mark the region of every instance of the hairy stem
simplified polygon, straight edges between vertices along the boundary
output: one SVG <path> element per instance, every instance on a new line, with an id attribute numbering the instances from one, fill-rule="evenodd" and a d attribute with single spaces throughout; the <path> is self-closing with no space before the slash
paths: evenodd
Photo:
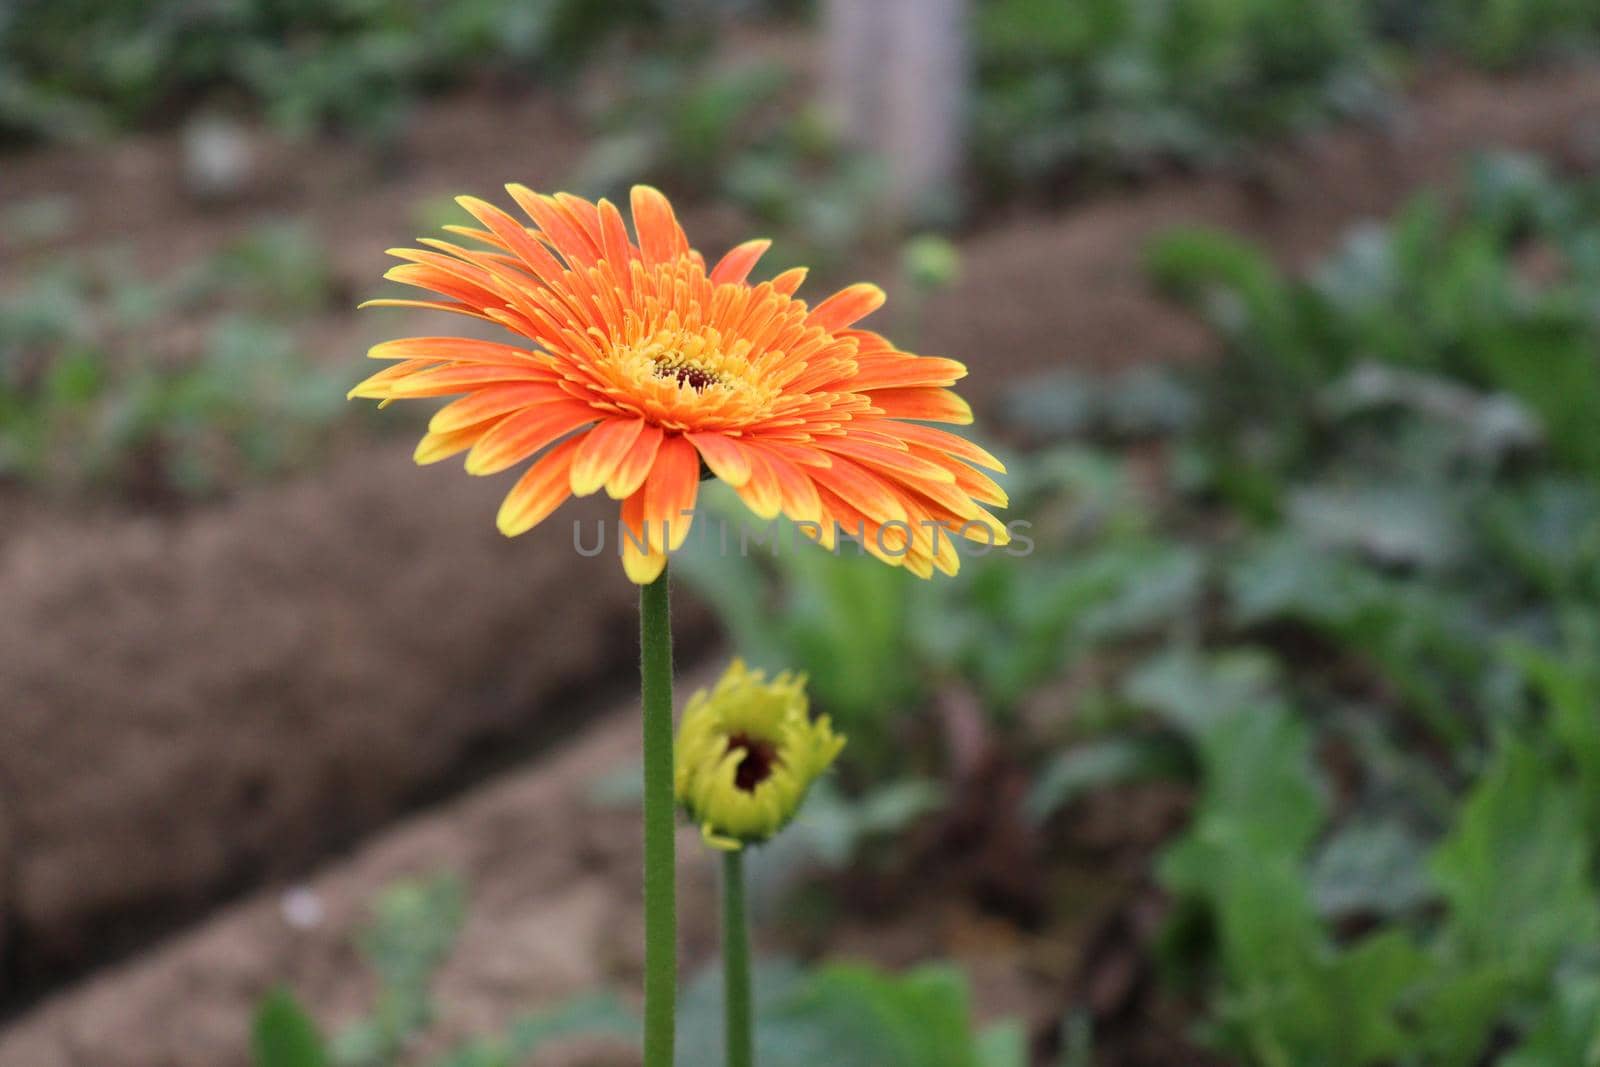
<path id="1" fill-rule="evenodd" d="M 643 716 L 645 880 L 645 990 L 644 1067 L 673 1067 L 675 1036 L 676 938 L 672 660 L 668 574 L 664 571 L 654 582 L 641 588 L 641 677 Z"/>

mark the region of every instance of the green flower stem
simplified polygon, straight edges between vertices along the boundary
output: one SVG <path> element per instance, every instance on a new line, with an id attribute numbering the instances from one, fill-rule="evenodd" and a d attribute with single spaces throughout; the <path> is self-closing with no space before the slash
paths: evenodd
<path id="1" fill-rule="evenodd" d="M 641 588 L 641 670 L 644 777 L 643 811 L 645 844 L 645 984 L 644 1067 L 674 1067 L 676 959 L 675 846 L 672 661 L 668 575 L 665 570 L 655 581 Z"/>
<path id="2" fill-rule="evenodd" d="M 726 1047 L 726 1067 L 754 1067 L 753 1053 L 750 950 L 742 850 L 724 852 L 722 926 L 724 973 Z"/>

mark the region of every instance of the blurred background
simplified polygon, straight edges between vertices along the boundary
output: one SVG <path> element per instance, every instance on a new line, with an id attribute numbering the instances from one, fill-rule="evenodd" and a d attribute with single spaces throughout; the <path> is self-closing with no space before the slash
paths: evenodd
<path id="1" fill-rule="evenodd" d="M 756 234 L 776 239 L 762 272 L 811 265 L 810 298 L 857 279 L 884 281 L 892 299 L 869 324 L 910 349 L 966 361 L 979 438 L 1008 459 L 1009 518 L 1032 522 L 1033 554 L 968 556 L 958 579 L 924 583 L 851 553 L 686 555 L 674 564 L 681 696 L 733 656 L 802 670 L 851 745 L 801 823 L 753 861 L 769 1067 L 1192 1067 L 1593 1067 L 1600 1030 L 1600 0 L 13 0 L 0 6 L 0 1063 L 7 1067 L 502 1067 L 627 1064 L 640 968 L 635 593 L 615 564 L 572 560 L 572 524 L 607 514 L 579 504 L 509 543 L 491 521 L 505 482 L 410 462 L 423 415 L 344 402 L 376 340 L 452 329 L 425 312 L 352 310 L 387 287 L 384 250 L 459 220 L 456 193 L 499 199 L 503 182 L 617 197 L 635 180 L 662 187 L 708 256 Z M 712 869 L 690 833 L 682 845 L 685 967 L 692 976 L 716 951 Z M 698 982 L 685 1005 L 684 1064 L 717 1064 L 715 986 Z"/>

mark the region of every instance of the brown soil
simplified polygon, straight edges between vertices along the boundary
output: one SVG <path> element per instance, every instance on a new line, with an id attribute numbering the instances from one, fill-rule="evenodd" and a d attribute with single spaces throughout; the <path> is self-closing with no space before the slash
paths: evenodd
<path id="1" fill-rule="evenodd" d="M 589 696 L 631 681 L 631 591 L 614 567 L 571 567 L 565 523 L 508 545 L 489 523 L 502 486 L 409 465 L 407 444 L 366 446 L 299 484 L 251 489 L 222 504 L 172 516 L 68 513 L 32 506 L 0 536 L 0 862 L 0 917 L 13 981 L 60 975 L 253 885 L 303 869 L 512 750 L 520 751 L 592 706 Z M 1259 238 L 1290 263 L 1319 253 L 1352 219 L 1387 212 L 1416 185 L 1448 179 L 1469 150 L 1505 144 L 1570 157 L 1586 152 L 1600 100 L 1600 73 L 1590 67 L 1495 81 L 1449 76 L 1422 90 L 1385 130 L 1335 132 L 1273 155 L 1257 179 L 1170 182 L 1054 217 L 1009 221 L 964 241 L 965 280 L 928 312 L 926 349 L 966 359 L 978 401 L 1030 371 L 1203 355 L 1208 335 L 1148 293 L 1137 268 L 1143 240 L 1173 223 L 1219 223 Z M 376 181 L 369 164 L 319 146 L 274 149 L 262 191 L 246 204 L 197 219 L 172 190 L 171 138 L 151 137 L 93 155 L 54 153 L 5 162 L 7 197 L 66 191 L 79 203 L 78 244 L 114 234 L 155 263 L 190 257 L 260 216 L 302 213 L 337 241 L 340 271 L 352 280 L 377 277 L 385 247 L 411 228 L 411 206 L 439 192 L 490 188 L 503 176 L 548 185 L 561 177 L 577 143 L 573 128 L 549 102 L 464 100 L 430 109 L 416 128 L 407 166 Z M 169 1063 L 113 1058 L 159 1017 L 170 1041 L 193 1041 L 219 1057 L 169 1062 L 223 1064 L 241 1025 L 236 1007 L 270 977 L 296 977 L 295 959 L 327 959 L 274 925 L 272 902 L 261 899 L 140 961 L 107 974 L 19 1023 L 0 1058 L 8 1065 Z M 546 896 L 482 882 L 479 895 L 513 894 L 527 921 L 599 926 L 626 960 L 628 908 L 556 869 L 563 835 L 557 831 L 517 877 L 552 888 Z M 370 889 L 408 853 L 393 841 L 435 842 L 433 865 L 504 842 L 511 828 L 560 826 L 504 800 L 504 832 L 465 833 L 438 816 L 370 851 L 329 883 Z M 498 968 L 496 1001 L 468 986 L 453 1003 L 466 1013 L 547 996 L 521 950 L 496 952 L 494 908 L 461 955 Z M 339 1006 L 338 967 L 304 975 Z M 491 795 L 526 801 L 540 785 L 529 774 Z M 0 275 L 24 264 L 31 253 L 0 247 Z M 204 1008 L 212 988 L 231 995 L 227 1018 Z M 704 214 L 702 232 L 725 236 L 726 219 Z M 81 1020 L 71 1041 L 53 1037 L 68 1016 Z M 569 835 L 595 845 L 594 817 Z M 599 864 L 628 887 L 632 867 Z M 330 337 L 356 335 L 343 319 L 326 325 Z M 195 1026 L 176 1023 L 192 1000 Z"/>
<path id="2" fill-rule="evenodd" d="M 348 454 L 316 481 L 245 494 L 225 506 L 176 517 L 111 517 L 44 522 L 7 540 L 0 562 L 7 611 L 0 615 L 0 677 L 7 708 L 0 720 L 0 773 L 11 840 L 6 899 L 13 961 L 19 980 L 100 959 L 150 928 L 186 918 L 214 899 L 302 869 L 458 780 L 462 767 L 505 761 L 571 723 L 630 679 L 636 650 L 633 589 L 615 566 L 574 567 L 568 521 L 595 522 L 605 509 L 585 506 L 514 544 L 499 536 L 490 522 L 500 488 L 444 469 L 417 470 L 398 448 Z M 691 653 L 707 632 L 705 616 L 686 604 L 679 611 L 681 638 Z"/>
<path id="3" fill-rule="evenodd" d="M 371 988 L 355 959 L 350 940 L 375 892 L 398 878 L 446 870 L 462 874 L 470 888 L 469 918 L 452 961 L 440 977 L 441 1037 L 488 1032 L 530 1008 L 611 984 L 636 985 L 641 971 L 636 810 L 606 807 L 589 799 L 597 780 L 636 761 L 635 715 L 626 707 L 548 760 L 530 765 L 373 841 L 339 866 L 305 884 L 323 916 L 314 926 L 296 926 L 287 917 L 281 888 L 261 892 L 138 960 L 105 971 L 78 989 L 45 1003 L 0 1035 L 0 1066 L 22 1067 L 236 1067 L 246 1064 L 247 1021 L 257 999 L 275 984 L 289 983 L 327 1024 L 345 1021 L 370 1007 Z M 682 841 L 685 954 L 691 961 L 705 958 L 713 932 L 701 902 L 712 885 L 704 855 L 687 831 Z"/>

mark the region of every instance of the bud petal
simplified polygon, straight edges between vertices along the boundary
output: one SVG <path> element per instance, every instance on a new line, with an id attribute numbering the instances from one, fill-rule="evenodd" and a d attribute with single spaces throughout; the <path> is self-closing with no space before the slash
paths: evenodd
<path id="1" fill-rule="evenodd" d="M 804 676 L 784 671 L 768 682 L 763 671 L 751 670 L 736 658 L 712 689 L 699 691 L 690 698 L 679 729 L 676 747 L 675 787 L 678 803 L 701 828 L 706 842 L 714 848 L 731 851 L 770 839 L 794 818 L 812 783 L 832 764 L 846 740 L 835 734 L 827 717 L 809 718 Z"/>

